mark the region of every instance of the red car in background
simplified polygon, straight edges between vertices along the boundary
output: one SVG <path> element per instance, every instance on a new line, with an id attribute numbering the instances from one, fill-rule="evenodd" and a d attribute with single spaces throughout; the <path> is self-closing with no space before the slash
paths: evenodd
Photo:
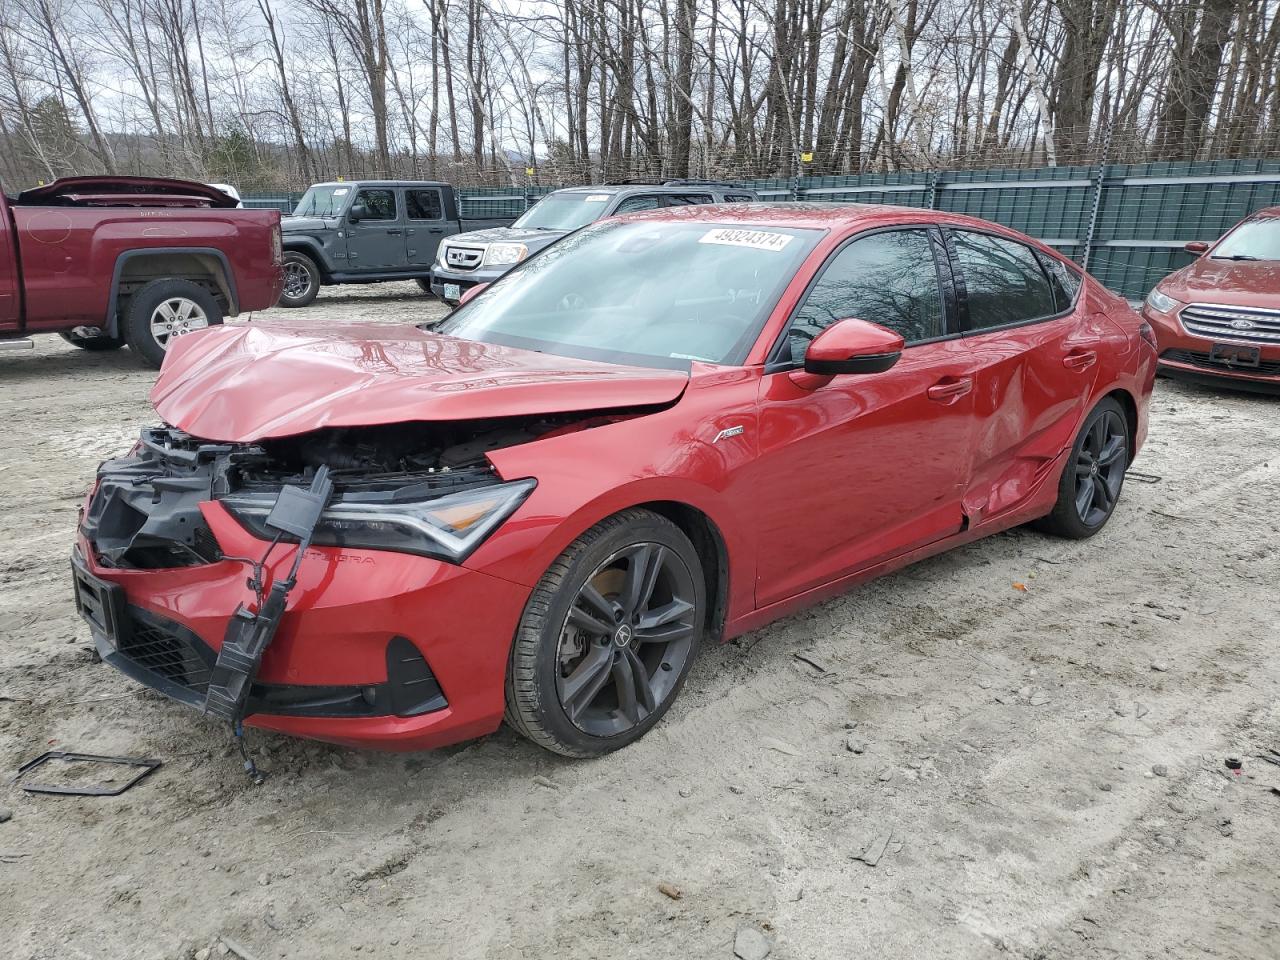
<path id="1" fill-rule="evenodd" d="M 1228 383 L 1237 388 L 1263 392 L 1280 392 L 1280 207 L 1271 207 L 1248 216 L 1214 244 L 1195 242 L 1186 245 L 1187 251 L 1199 255 L 1193 263 L 1163 279 L 1148 296 L 1141 313 L 1154 327 L 1160 351 L 1159 372 L 1176 378 L 1210 384 Z"/>
<path id="2" fill-rule="evenodd" d="M 103 464 L 84 510 L 73 562 L 78 602 L 105 661 L 164 693 L 232 722 L 352 745 L 421 750 L 488 733 L 503 720 L 543 747 L 571 756 L 598 756 L 643 736 L 673 703 L 701 642 L 725 640 L 928 555 L 1029 521 L 1064 537 L 1089 538 L 1108 522 L 1145 433 L 1156 358 L 1149 327 L 1123 302 L 1049 248 L 992 223 L 931 211 L 880 206 L 735 206 L 673 208 L 591 224 L 527 260 L 456 310 L 440 327 L 256 325 L 211 330 L 176 343 L 152 394 L 165 426 L 146 430 L 131 454 Z"/>

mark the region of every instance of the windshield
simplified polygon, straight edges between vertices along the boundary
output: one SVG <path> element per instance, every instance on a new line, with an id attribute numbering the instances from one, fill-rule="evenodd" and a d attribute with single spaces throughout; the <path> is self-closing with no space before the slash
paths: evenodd
<path id="1" fill-rule="evenodd" d="M 1261 217 L 1242 224 L 1226 237 L 1212 253 L 1212 259 L 1263 260 L 1280 260 L 1280 218 L 1268 217 Z"/>
<path id="2" fill-rule="evenodd" d="M 768 313 L 821 233 L 817 231 L 774 227 L 752 228 L 706 222 L 679 222 L 606 220 L 568 236 L 511 271 L 449 317 L 438 331 L 460 338 L 594 360 L 644 366 L 687 369 L 693 360 L 725 364 L 742 364 Z"/>
<path id="3" fill-rule="evenodd" d="M 513 226 L 520 228 L 571 231 L 602 217 L 613 195 L 609 193 L 568 193 L 564 194 L 552 194 L 545 197 L 514 222 Z"/>
<path id="4" fill-rule="evenodd" d="M 340 215 L 351 189 L 347 184 L 314 185 L 306 191 L 293 212 L 293 216 L 326 217 L 336 217 Z"/>

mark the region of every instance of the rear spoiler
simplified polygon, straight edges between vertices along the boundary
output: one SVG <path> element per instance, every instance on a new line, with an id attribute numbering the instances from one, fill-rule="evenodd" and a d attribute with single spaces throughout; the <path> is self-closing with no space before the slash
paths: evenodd
<path id="1" fill-rule="evenodd" d="M 179 179 L 125 176 L 86 176 L 61 178 L 47 185 L 24 191 L 17 196 L 17 205 L 48 206 L 188 206 L 235 208 L 238 200 L 208 184 Z"/>

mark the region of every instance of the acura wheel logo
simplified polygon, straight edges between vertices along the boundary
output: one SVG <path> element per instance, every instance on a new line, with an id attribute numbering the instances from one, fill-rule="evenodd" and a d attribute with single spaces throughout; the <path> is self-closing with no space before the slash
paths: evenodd
<path id="1" fill-rule="evenodd" d="M 632 627 L 628 624 L 623 624 L 617 628 L 614 637 L 614 642 L 619 647 L 624 647 L 628 646 L 632 639 L 633 633 Z"/>

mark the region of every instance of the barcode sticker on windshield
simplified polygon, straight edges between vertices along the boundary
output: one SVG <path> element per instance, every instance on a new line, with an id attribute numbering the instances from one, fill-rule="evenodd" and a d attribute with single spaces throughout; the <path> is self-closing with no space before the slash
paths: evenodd
<path id="1" fill-rule="evenodd" d="M 720 228 L 709 231 L 699 239 L 700 243 L 738 246 L 775 252 L 781 251 L 794 238 L 790 235 L 765 231 L 730 228 Z"/>
<path id="2" fill-rule="evenodd" d="M 595 203 L 605 202 L 609 200 L 611 195 L 605 194 L 593 194 L 586 196 L 584 202 Z"/>
<path id="3" fill-rule="evenodd" d="M 333 196 L 343 196 L 349 192 L 349 188 L 344 187 L 342 188 L 335 188 L 333 192 Z"/>

